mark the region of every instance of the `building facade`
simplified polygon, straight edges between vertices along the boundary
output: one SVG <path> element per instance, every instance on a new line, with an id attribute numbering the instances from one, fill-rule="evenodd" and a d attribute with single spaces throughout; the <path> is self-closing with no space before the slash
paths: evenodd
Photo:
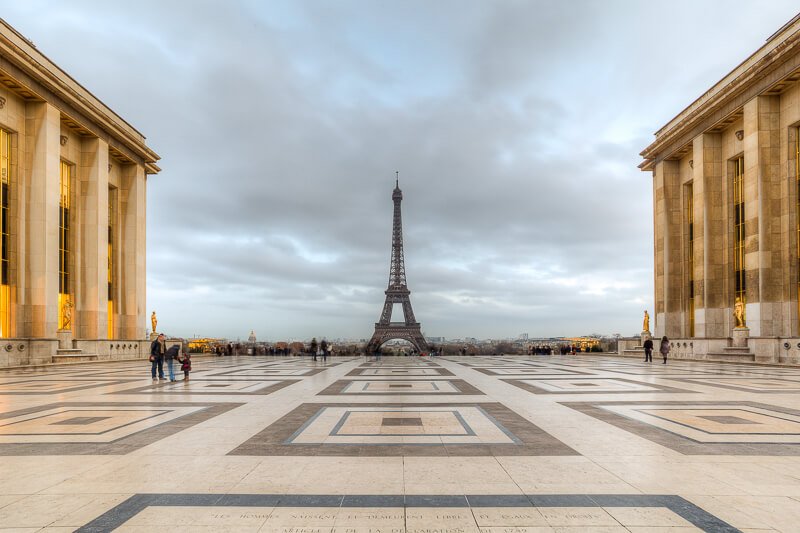
<path id="1" fill-rule="evenodd" d="M 0 19 L 0 175 L 2 182 L 0 229 L 0 367 L 84 359 L 130 357 L 146 351 L 145 267 L 146 177 L 158 172 L 158 155 L 145 145 L 145 137 L 47 58 L 34 45 Z"/>
<path id="2" fill-rule="evenodd" d="M 643 151 L 641 169 L 653 173 L 655 317 L 654 337 L 669 336 L 678 356 L 744 359 L 775 362 L 800 360 L 800 168 L 800 14 L 769 38 L 767 43 L 655 133 L 655 141 Z M 742 304 L 744 327 L 738 327 L 734 314 L 737 300 Z M 734 346 L 737 335 L 745 335 L 743 346 Z"/>

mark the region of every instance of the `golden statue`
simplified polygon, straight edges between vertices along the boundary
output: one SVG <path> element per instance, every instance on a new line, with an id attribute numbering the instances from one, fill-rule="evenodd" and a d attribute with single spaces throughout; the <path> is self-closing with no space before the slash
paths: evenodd
<path id="1" fill-rule="evenodd" d="M 649 330 L 649 326 L 650 318 L 647 310 L 644 311 L 643 331 L 648 332 Z"/>
<path id="2" fill-rule="evenodd" d="M 740 297 L 737 297 L 735 301 L 733 314 L 736 322 L 735 327 L 738 328 L 746 328 L 746 322 L 744 310 L 744 305 Z"/>
<path id="3" fill-rule="evenodd" d="M 71 322 L 72 316 L 72 312 L 73 306 L 70 295 L 64 295 L 62 307 L 62 323 L 60 329 L 65 330 L 71 330 L 72 328 Z"/>
<path id="4" fill-rule="evenodd" d="M 151 315 L 151 322 L 152 330 L 151 330 L 154 334 L 157 330 L 157 320 L 156 313 L 154 310 Z"/>

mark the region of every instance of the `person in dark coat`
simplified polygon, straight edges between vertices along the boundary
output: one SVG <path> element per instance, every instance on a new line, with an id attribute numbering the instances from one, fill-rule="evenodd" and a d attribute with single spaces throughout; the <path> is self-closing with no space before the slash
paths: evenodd
<path id="1" fill-rule="evenodd" d="M 178 344 L 173 344 L 170 348 L 166 350 L 164 357 L 167 363 L 168 373 L 170 382 L 176 382 L 173 365 L 174 361 L 179 358 L 180 348 L 181 346 Z"/>
<path id="2" fill-rule="evenodd" d="M 652 362 L 652 353 L 654 346 L 652 339 L 648 337 L 644 342 L 643 346 L 645 353 L 645 362 Z"/>
<path id="3" fill-rule="evenodd" d="M 663 364 L 666 364 L 668 355 L 671 349 L 671 345 L 667 337 L 668 336 L 663 336 L 660 343 L 660 352 L 662 355 L 664 360 Z"/>
<path id="4" fill-rule="evenodd" d="M 155 340 L 151 344 L 150 352 L 151 370 L 151 375 L 153 380 L 156 380 L 156 368 L 158 371 L 158 379 L 164 379 L 163 364 L 163 360 L 166 349 L 165 346 L 165 338 L 163 334 L 159 334 Z"/>

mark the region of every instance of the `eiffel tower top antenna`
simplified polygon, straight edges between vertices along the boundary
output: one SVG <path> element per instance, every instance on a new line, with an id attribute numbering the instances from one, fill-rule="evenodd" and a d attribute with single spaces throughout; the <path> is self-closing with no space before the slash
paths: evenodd
<path id="1" fill-rule="evenodd" d="M 399 188 L 399 171 L 396 171 L 396 188 Z"/>

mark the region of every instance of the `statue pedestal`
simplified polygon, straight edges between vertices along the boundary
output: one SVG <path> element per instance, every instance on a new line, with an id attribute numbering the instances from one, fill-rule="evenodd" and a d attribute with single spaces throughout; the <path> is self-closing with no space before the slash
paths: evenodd
<path id="1" fill-rule="evenodd" d="M 58 341 L 58 347 L 63 350 L 72 349 L 72 343 L 73 335 L 71 330 L 57 330 L 57 334 L 56 337 Z"/>
<path id="2" fill-rule="evenodd" d="M 158 336 L 158 333 L 154 332 L 149 334 L 149 340 L 151 341 L 155 340 Z"/>
<path id="3" fill-rule="evenodd" d="M 652 338 L 652 334 L 649 330 L 645 330 L 641 332 L 640 337 L 640 346 L 643 346 L 645 341 Z"/>
<path id="4" fill-rule="evenodd" d="M 732 347 L 748 347 L 749 328 L 745 327 L 737 327 L 733 329 L 732 342 Z"/>

